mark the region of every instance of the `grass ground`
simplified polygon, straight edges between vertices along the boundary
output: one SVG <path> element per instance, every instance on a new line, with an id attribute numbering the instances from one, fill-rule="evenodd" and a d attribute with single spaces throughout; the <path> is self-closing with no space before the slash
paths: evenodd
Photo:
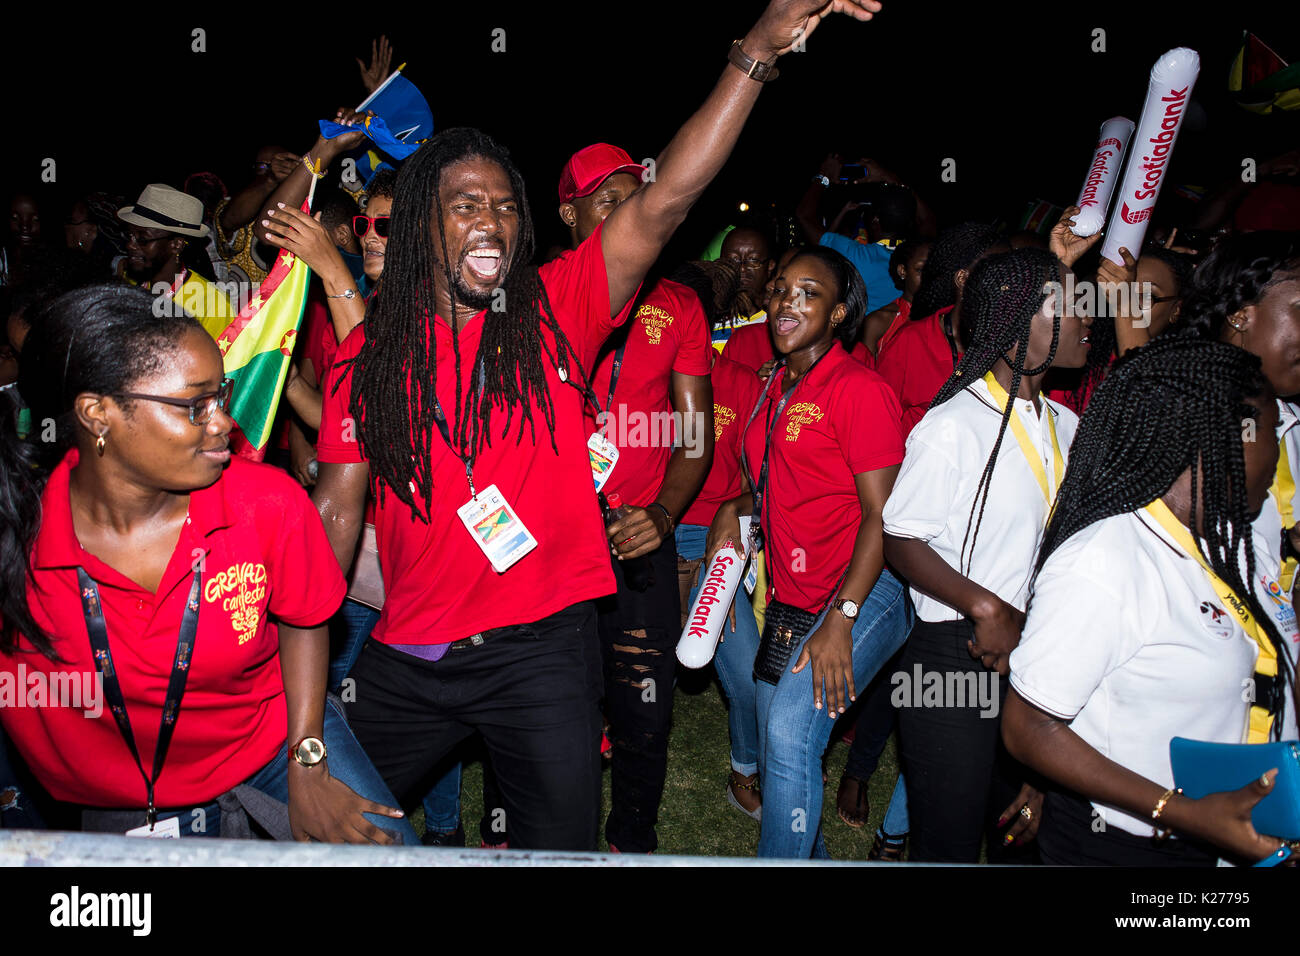
<path id="1" fill-rule="evenodd" d="M 726 802 L 724 790 L 730 768 L 727 713 L 716 681 L 705 681 L 700 674 L 683 675 L 676 689 L 666 785 L 658 825 L 659 853 L 710 856 L 753 857 L 757 848 L 759 825 Z M 835 811 L 835 793 L 849 750 L 843 742 L 834 743 L 829 751 L 822 819 L 827 846 L 834 859 L 865 859 L 892 792 L 897 774 L 895 743 L 892 737 L 870 782 L 870 822 L 857 831 L 842 823 Z M 465 766 L 462 787 L 462 817 L 469 845 L 477 845 L 482 801 L 482 764 L 473 761 Z M 601 850 L 607 849 L 603 839 L 603 822 L 610 805 L 610 778 L 607 762 L 603 781 Z M 423 829 L 422 810 L 412 818 L 417 830 Z"/>

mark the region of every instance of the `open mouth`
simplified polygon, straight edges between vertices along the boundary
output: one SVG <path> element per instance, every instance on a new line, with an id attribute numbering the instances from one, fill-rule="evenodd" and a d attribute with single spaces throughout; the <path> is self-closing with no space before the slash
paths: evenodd
<path id="1" fill-rule="evenodd" d="M 782 335 L 788 335 L 797 328 L 800 323 L 799 319 L 793 316 L 787 315 L 779 315 L 776 320 L 776 333 Z"/>
<path id="2" fill-rule="evenodd" d="M 502 253 L 500 247 L 479 247 L 468 252 L 466 256 L 466 264 L 470 272 L 478 279 L 488 281 L 496 279 L 501 270 Z"/>

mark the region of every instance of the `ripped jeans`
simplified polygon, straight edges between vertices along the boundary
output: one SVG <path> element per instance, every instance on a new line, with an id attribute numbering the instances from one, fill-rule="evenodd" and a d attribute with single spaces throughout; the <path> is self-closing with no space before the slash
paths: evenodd
<path id="1" fill-rule="evenodd" d="M 657 846 L 655 827 L 666 776 L 676 662 L 675 647 L 681 632 L 676 547 L 671 535 L 649 558 L 655 582 L 642 593 L 627 588 L 619 561 L 613 560 L 618 593 L 597 602 L 604 677 L 605 709 L 611 744 L 611 809 L 605 832 L 607 841 L 621 852 L 652 852 Z"/>

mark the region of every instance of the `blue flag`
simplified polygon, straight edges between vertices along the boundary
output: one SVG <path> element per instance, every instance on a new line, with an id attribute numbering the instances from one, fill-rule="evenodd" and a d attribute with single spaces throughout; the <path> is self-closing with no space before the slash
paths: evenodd
<path id="1" fill-rule="evenodd" d="M 370 111 L 377 115 L 367 118 L 363 131 L 378 150 L 397 160 L 405 159 L 433 134 L 434 128 L 432 113 L 424 97 L 416 86 L 400 74 L 400 70 L 394 73 L 357 108 L 359 112 Z M 358 168 L 367 182 L 383 164 L 382 159 L 373 149 L 358 158 Z M 357 129 L 322 119 L 319 124 L 322 137 L 332 139 Z"/>

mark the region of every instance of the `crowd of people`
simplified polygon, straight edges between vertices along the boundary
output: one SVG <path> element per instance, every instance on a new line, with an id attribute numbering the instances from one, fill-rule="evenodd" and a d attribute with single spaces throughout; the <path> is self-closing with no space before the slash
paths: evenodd
<path id="1" fill-rule="evenodd" d="M 1189 241 L 1158 217 L 1146 245 L 1113 262 L 1073 229 L 1074 206 L 1046 233 L 953 222 L 876 160 L 829 157 L 790 193 L 797 240 L 760 217 L 741 217 L 697 261 L 665 263 L 662 251 L 727 159 L 778 57 L 835 11 L 869 21 L 876 0 L 776 0 L 732 49 L 715 88 L 647 168 L 615 144 L 585 145 L 558 171 L 557 212 L 569 245 L 544 251 L 524 180 L 506 147 L 474 128 L 445 129 L 359 184 L 340 173 L 368 117 L 341 109 L 342 136 L 319 138 L 304 156 L 272 145 L 257 152 L 251 182 L 232 196 L 211 173 L 125 197 L 99 191 L 69 200 L 60 236 L 42 192 L 15 195 L 0 270 L 8 316 L 0 374 L 0 727 L 0 825 L 131 833 L 464 846 L 460 792 L 464 744 L 482 748 L 484 847 L 594 851 L 601 840 L 601 776 L 608 761 L 612 796 L 602 835 L 612 853 L 654 853 L 667 773 L 679 639 L 714 557 L 733 548 L 747 568 L 712 663 L 726 702 L 731 766 L 718 768 L 717 797 L 759 823 L 759 857 L 829 858 L 821 822 L 827 786 L 845 825 L 867 825 L 867 784 L 894 734 L 902 768 L 869 856 L 882 861 L 1159 865 L 1249 864 L 1276 853 L 1280 839 L 1253 829 L 1250 809 L 1274 787 L 1274 774 L 1195 799 L 1176 789 L 1168 748 L 1175 736 L 1227 744 L 1295 738 L 1297 485 L 1300 463 L 1300 208 L 1220 199 Z M 307 263 L 314 277 L 265 463 L 232 454 L 231 386 L 216 342 L 283 249 Z M 843 778 L 828 782 L 823 757 L 846 731 L 852 744 Z M 1269 163 L 1274 182 L 1295 181 L 1295 156 Z M 362 70 L 369 90 L 387 73 L 386 62 Z"/>

